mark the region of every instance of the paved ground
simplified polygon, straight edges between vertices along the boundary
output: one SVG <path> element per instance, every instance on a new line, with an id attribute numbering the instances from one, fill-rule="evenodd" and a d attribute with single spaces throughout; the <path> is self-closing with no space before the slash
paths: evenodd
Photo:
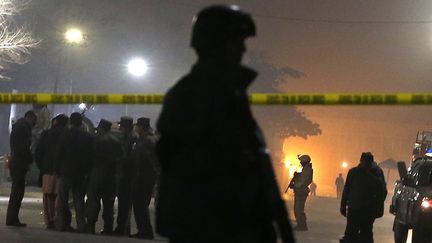
<path id="1" fill-rule="evenodd" d="M 128 238 L 126 237 L 108 237 L 100 235 L 91 235 L 83 234 L 58 232 L 45 229 L 42 212 L 42 200 L 37 198 L 24 198 L 22 207 L 20 213 L 20 217 L 21 221 L 27 223 L 27 227 L 21 228 L 9 227 L 5 226 L 5 221 L 8 199 L 7 197 L 0 197 L 0 242 L 8 243 L 21 242 L 26 243 L 59 242 L 63 243 L 67 242 L 84 243 L 98 243 L 117 242 L 121 243 L 126 242 L 168 242 L 161 237 L 157 236 L 155 240 L 151 241 L 146 241 Z M 97 226 L 97 233 L 101 230 L 103 219 L 99 219 Z M 136 233 L 136 228 L 132 224 L 132 233 Z M 153 205 L 151 208 L 152 215 L 154 211 Z M 75 227 L 74 217 L 72 226 Z M 133 217 L 131 222 L 134 222 Z"/>
<path id="2" fill-rule="evenodd" d="M 105 243 L 110 242 L 168 242 L 159 236 L 153 241 L 145 241 L 126 238 L 112 237 L 106 237 L 98 235 L 93 236 L 84 234 L 62 233 L 44 230 L 43 219 L 41 213 L 41 199 L 32 199 L 26 198 L 23 204 L 21 215 L 21 219 L 28 224 L 27 228 L 18 229 L 4 226 L 5 213 L 7 204 L 7 198 L 0 198 L 0 242 L 27 242 L 31 243 L 46 242 L 75 242 L 84 243 L 89 242 L 94 243 L 101 242 Z M 338 214 L 338 200 L 331 198 L 324 198 L 319 197 L 308 199 L 307 210 L 309 224 L 309 232 L 296 232 L 297 242 L 306 243 L 337 243 L 344 230 L 345 224 L 345 219 Z M 393 242 L 392 232 L 391 228 L 393 219 L 391 215 L 387 214 L 381 219 L 377 220 L 374 229 L 376 243 L 389 243 Z M 292 204 L 289 200 L 289 208 L 292 208 Z M 97 228 L 101 228 L 100 223 Z M 153 206 L 151 211 L 154 212 Z"/>
<path id="3" fill-rule="evenodd" d="M 309 227 L 309 231 L 305 232 L 296 232 L 296 237 L 298 242 L 313 243 L 339 243 L 338 239 L 342 236 L 345 228 L 346 219 L 338 213 L 339 211 L 339 202 L 334 198 L 322 198 L 318 197 L 316 198 L 308 198 L 307 207 L 307 211 Z M 374 225 L 374 238 L 376 243 L 393 243 L 393 237 L 392 226 L 394 217 L 388 213 L 388 209 L 389 205 L 387 203 L 384 217 L 377 220 Z M 291 202 L 289 202 L 290 208 L 292 208 Z"/>

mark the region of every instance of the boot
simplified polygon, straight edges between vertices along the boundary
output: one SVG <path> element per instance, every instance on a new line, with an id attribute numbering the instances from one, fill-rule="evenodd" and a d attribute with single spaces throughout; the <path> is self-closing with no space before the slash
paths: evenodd
<path id="1" fill-rule="evenodd" d="M 113 225 L 111 224 L 106 224 L 105 222 L 103 230 L 102 229 L 100 233 L 103 235 L 113 235 L 114 231 L 113 233 Z"/>

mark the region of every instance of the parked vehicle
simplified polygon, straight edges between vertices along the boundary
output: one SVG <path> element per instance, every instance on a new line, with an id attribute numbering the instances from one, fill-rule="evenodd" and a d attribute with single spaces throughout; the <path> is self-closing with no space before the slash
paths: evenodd
<path id="1" fill-rule="evenodd" d="M 432 240 L 432 158 L 426 156 L 424 157 L 419 157 L 415 159 L 408 170 L 407 170 L 404 162 L 398 162 L 398 167 L 400 178 L 396 183 L 395 189 L 390 208 L 390 213 L 394 214 L 395 218 L 393 227 L 395 243 L 406 243 L 407 236 L 409 228 L 413 230 L 412 243 L 430 243 Z"/>

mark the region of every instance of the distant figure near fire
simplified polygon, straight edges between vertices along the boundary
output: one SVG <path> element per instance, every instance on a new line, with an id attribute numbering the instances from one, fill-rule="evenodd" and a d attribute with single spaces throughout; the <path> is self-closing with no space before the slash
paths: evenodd
<path id="1" fill-rule="evenodd" d="M 338 199 L 340 199 L 342 195 L 344 184 L 344 179 L 341 173 L 340 173 L 338 177 L 337 177 L 335 182 L 336 188 L 336 194 Z"/>
<path id="2" fill-rule="evenodd" d="M 310 191 L 309 186 L 312 182 L 313 178 L 313 172 L 310 155 L 302 155 L 298 157 L 302 166 L 302 173 L 295 172 L 293 177 L 286 191 L 290 188 L 294 190 L 295 199 L 294 200 L 294 205 L 295 217 L 298 225 L 294 228 L 295 230 L 306 231 L 308 230 L 307 224 L 307 220 L 305 212 L 305 206 L 306 200 Z"/>

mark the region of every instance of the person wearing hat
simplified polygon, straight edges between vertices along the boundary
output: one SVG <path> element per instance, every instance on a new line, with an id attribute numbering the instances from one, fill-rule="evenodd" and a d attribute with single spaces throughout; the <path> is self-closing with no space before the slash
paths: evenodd
<path id="1" fill-rule="evenodd" d="M 94 158 L 93 162 L 93 166 L 89 182 L 87 193 L 86 209 L 87 225 L 87 233 L 94 234 L 95 232 L 95 225 L 98 219 L 100 208 L 101 207 L 100 202 L 102 199 L 103 208 L 102 219 L 103 217 L 104 225 L 101 234 L 110 235 L 113 233 L 114 214 L 114 204 L 116 193 L 116 182 L 115 177 L 117 168 L 123 151 L 120 141 L 110 132 L 111 130 L 112 123 L 104 119 L 101 119 L 97 128 L 97 132 L 94 143 L 93 154 Z"/>
<path id="2" fill-rule="evenodd" d="M 130 235 L 130 222 L 132 202 L 132 178 L 134 174 L 135 168 L 135 153 L 137 140 L 137 136 L 133 129 L 133 118 L 127 116 L 123 116 L 119 122 L 119 126 L 121 134 L 121 141 L 123 154 L 120 160 L 120 164 L 118 172 L 118 182 L 117 189 L 118 205 L 117 226 L 114 232 L 115 235 Z"/>
<path id="3" fill-rule="evenodd" d="M 132 183 L 132 200 L 134 215 L 138 232 L 131 237 L 145 239 L 153 239 L 154 237 L 153 228 L 150 221 L 149 206 L 153 191 L 156 179 L 156 165 L 157 161 L 155 149 L 156 140 L 151 127 L 149 118 L 142 117 L 137 119 L 137 123 L 135 128 L 139 137 L 137 142 L 136 151 L 136 157 L 135 174 Z"/>
<path id="4" fill-rule="evenodd" d="M 294 214 L 297 222 L 297 226 L 293 228 L 295 230 L 304 231 L 308 230 L 307 224 L 307 220 L 305 212 L 305 205 L 308 195 L 310 191 L 309 186 L 313 180 L 313 172 L 310 155 L 299 155 L 298 158 L 302 167 L 302 172 L 295 172 L 293 177 L 287 189 L 290 188 L 294 190 Z"/>
<path id="5" fill-rule="evenodd" d="M 372 153 L 368 152 L 362 152 L 359 165 L 349 170 L 346 180 L 341 201 L 340 213 L 347 218 L 347 223 L 344 235 L 340 242 L 352 242 L 373 243 L 373 224 L 376 218 L 382 217 L 384 212 L 384 203 L 387 193 L 386 185 L 383 171 L 374 161 L 374 157 Z"/>
<path id="6" fill-rule="evenodd" d="M 157 123 L 157 129 L 161 135 L 157 145 L 157 152 L 161 167 L 156 215 L 156 227 L 159 234 L 169 238 L 171 242 L 277 242 L 273 222 L 279 220 L 286 236 L 286 242 L 293 242 L 291 228 L 289 223 L 285 206 L 279 194 L 264 139 L 250 109 L 247 90 L 257 75 L 255 71 L 241 64 L 242 58 L 246 50 L 245 40 L 256 35 L 255 24 L 250 14 L 233 5 L 212 5 L 201 10 L 193 20 L 191 44 L 198 57 L 197 62 L 188 74 L 176 83 L 166 94 L 161 114 Z"/>
<path id="7" fill-rule="evenodd" d="M 60 231 L 75 231 L 71 226 L 72 215 L 69 206 L 69 192 L 72 191 L 77 229 L 76 232 L 84 233 L 86 228 L 85 211 L 85 197 L 88 178 L 91 170 L 93 159 L 93 137 L 90 133 L 86 132 L 82 129 L 82 122 L 83 118 L 80 113 L 75 112 L 70 115 L 70 123 L 71 127 L 62 133 L 58 141 L 58 145 L 54 169 L 55 173 L 59 176 L 59 190 L 56 205 L 55 228 Z"/>
<path id="8" fill-rule="evenodd" d="M 55 157 L 57 150 L 55 146 L 58 142 L 61 135 L 67 128 L 69 118 L 64 114 L 60 114 L 52 119 L 52 127 L 49 129 L 42 132 L 40 139 L 35 152 L 35 161 L 40 171 L 40 174 L 42 178 L 43 206 L 44 221 L 47 229 L 54 229 L 55 203 L 57 197 L 58 185 L 57 177 L 54 175 Z"/>

